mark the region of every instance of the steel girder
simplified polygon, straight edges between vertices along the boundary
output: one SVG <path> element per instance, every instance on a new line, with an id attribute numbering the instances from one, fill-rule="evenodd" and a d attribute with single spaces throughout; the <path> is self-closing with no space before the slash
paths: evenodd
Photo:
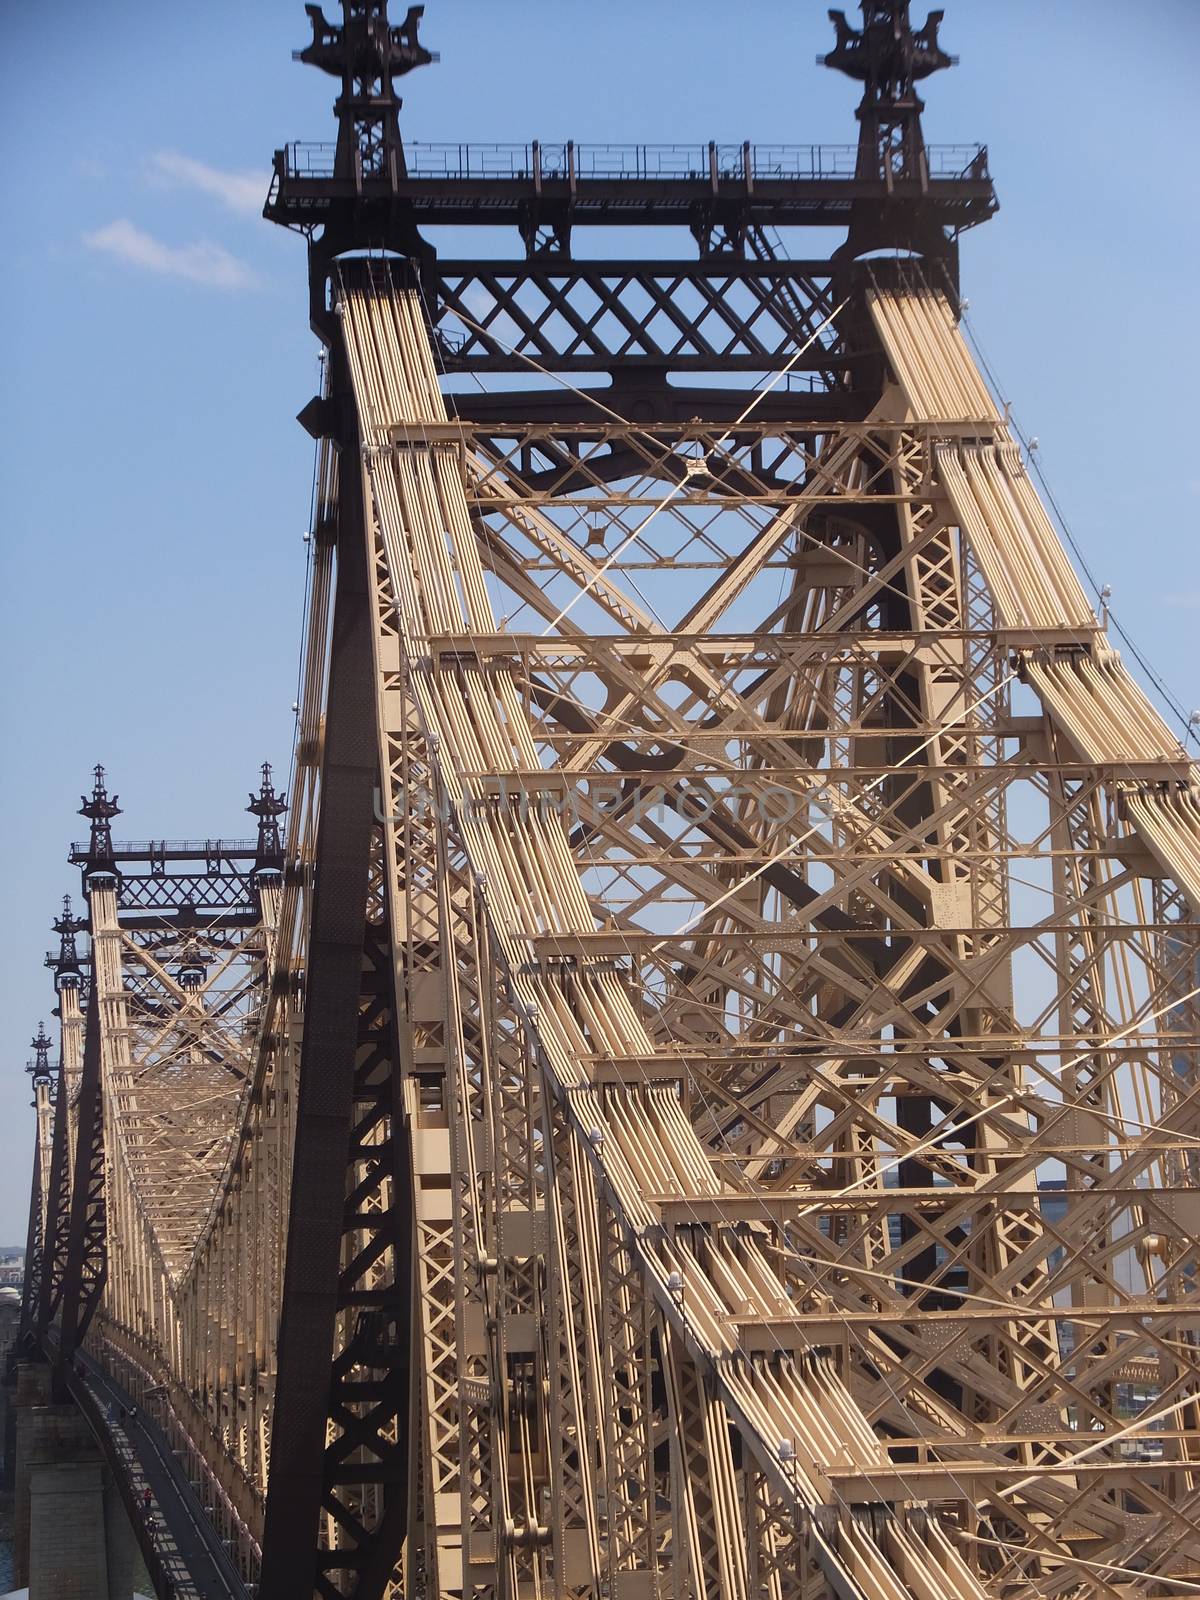
<path id="1" fill-rule="evenodd" d="M 538 1580 L 566 1593 L 655 1593 L 676 1574 L 705 1594 L 926 1592 L 991 1593 L 1028 1578 L 1091 1594 L 1098 1570 L 1187 1562 L 1191 1444 L 1189 1088 L 1196 1049 L 1195 931 L 1158 797 L 1192 781 L 1187 762 L 1146 713 L 1123 752 L 1102 715 L 1106 694 L 1129 709 L 1093 617 L 1016 615 L 1000 566 L 1027 535 L 993 520 L 975 530 L 937 420 L 898 420 L 886 395 L 879 417 L 832 423 L 469 425 L 400 417 L 343 455 L 367 471 L 375 513 L 342 516 L 364 542 L 364 590 L 345 589 L 371 650 L 347 701 L 367 717 L 356 789 L 381 791 L 355 859 L 299 822 L 259 1038 L 244 1121 L 164 1332 L 143 1326 L 145 1288 L 108 1298 L 99 1339 L 129 1381 L 160 1386 L 254 1572 L 264 1503 L 318 1524 L 300 1559 L 319 1593 L 484 1592 Z M 459 493 L 501 628 L 447 618 L 414 648 L 402 631 L 408 570 L 430 594 L 439 520 L 399 564 L 385 495 L 428 470 Z M 356 884 L 338 980 L 351 1050 L 309 1056 L 343 1075 L 336 1116 L 322 1103 L 327 1154 L 296 1156 L 296 1023 L 315 1024 L 313 934 L 294 927 L 324 861 L 327 881 Z M 514 851 L 525 827 L 565 842 L 590 908 L 587 922 L 543 924 L 533 901 L 503 922 L 480 838 L 499 818 Z M 445 749 L 466 732 L 452 713 L 502 696 L 508 726 L 526 722 L 541 772 Z M 311 1283 L 322 1283 L 321 1335 L 299 1344 L 312 1393 L 271 1413 L 279 1326 L 302 1328 Z M 348 649 L 348 623 L 327 624 L 329 546 L 307 663 L 309 761 L 330 760 L 317 718 L 328 638 Z M 614 981 L 633 999 L 645 1042 L 601 1043 L 596 1005 Z M 99 1199 L 86 1049 L 78 1105 L 95 1239 Z M 566 1088 L 549 1020 L 568 994 L 580 1083 Z M 1161 1453 L 1123 1454 L 1131 1387 L 1156 1391 L 1140 1408 Z M 120 936 L 112 888 L 92 890 L 98 949 Z M 522 844 L 503 894 L 546 889 Z M 405 289 L 348 279 L 345 294 L 385 308 Z M 126 1257 L 139 1228 L 125 1210 L 115 1232 Z M 285 1338 L 280 1383 L 303 1377 Z M 129 1006 L 100 975 L 96 1002 Z M 314 1205 L 319 1170 L 339 1202 Z M 1059 1531 L 1088 1529 L 1084 1558 Z M 320 525 L 334 521 L 330 467 Z M 277 1447 L 297 1470 L 270 1473 Z"/>
<path id="2" fill-rule="evenodd" d="M 338 377 L 310 418 L 338 442 L 323 445 L 298 757 L 301 782 L 277 904 L 228 917 L 279 931 L 266 941 L 244 1094 L 230 1097 L 187 1240 L 167 1233 L 143 1156 L 173 1115 L 123 1106 L 131 1010 L 164 1021 L 146 941 L 181 936 L 156 886 L 122 916 L 109 879 L 92 872 L 94 1027 L 83 1055 L 63 1317 L 64 1350 L 111 1272 L 92 1340 L 138 1394 L 151 1392 L 244 1566 L 268 1594 L 845 1598 L 1171 1593 L 1194 1575 L 1198 1410 L 1195 1317 L 1200 813 L 1195 769 L 1110 652 L 953 320 L 954 247 L 932 222 L 918 105 L 883 67 L 902 8 L 882 4 L 838 41 L 870 108 L 848 204 L 854 247 L 917 246 L 924 269 L 780 263 L 744 208 L 687 211 L 700 263 L 571 262 L 569 216 L 521 210 L 525 262 L 437 262 L 414 232 L 420 178 L 404 172 L 386 63 L 363 112 L 366 165 L 355 173 L 350 129 L 329 181 L 280 158 L 269 213 L 313 232 L 313 308 Z M 462 372 L 607 370 L 623 381 L 601 395 L 515 391 L 443 402 L 434 356 Z M 665 372 L 811 366 L 820 390 L 765 396 L 670 388 Z M 343 32 L 313 30 L 331 60 L 383 10 L 346 0 Z M 339 250 L 380 244 L 414 259 L 390 272 L 335 260 Z M 993 205 L 984 167 L 952 180 L 981 216 Z M 478 212 L 477 189 L 449 182 L 425 200 Z M 934 26 L 907 63 L 940 65 Z"/>

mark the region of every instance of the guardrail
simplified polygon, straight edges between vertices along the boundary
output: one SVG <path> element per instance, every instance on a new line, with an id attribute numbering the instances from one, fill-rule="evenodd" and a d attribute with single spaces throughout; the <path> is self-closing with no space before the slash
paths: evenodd
<path id="1" fill-rule="evenodd" d="M 573 141 L 473 144 L 412 141 L 404 146 L 409 180 L 500 181 L 644 181 L 733 180 L 767 181 L 851 179 L 856 175 L 857 145 L 712 143 L 650 145 L 578 144 Z M 930 178 L 987 177 L 987 146 L 976 144 L 928 145 L 926 153 Z M 333 177 L 336 146 L 331 143 L 292 143 L 285 147 L 286 173 L 292 180 Z"/>
<path id="2" fill-rule="evenodd" d="M 118 1376 L 91 1350 L 77 1351 L 75 1360 L 84 1370 L 83 1377 L 74 1366 L 63 1373 L 69 1389 L 97 1437 L 111 1469 L 160 1600 L 192 1591 L 196 1575 L 191 1569 L 193 1555 L 202 1554 L 223 1600 L 243 1600 L 252 1591 L 239 1571 L 230 1546 L 214 1522 L 169 1429 L 153 1415 L 152 1396 L 144 1383 L 129 1384 L 127 1376 Z M 173 1492 L 168 1502 L 156 1494 L 157 1506 L 149 1518 L 136 1491 L 135 1476 L 150 1484 L 149 1455 L 135 1447 L 127 1429 L 135 1414 L 146 1452 L 152 1453 Z M 120 1426 L 112 1418 L 112 1407 L 128 1402 L 132 1414 L 129 1425 Z M 207 1582 L 201 1591 L 211 1596 L 215 1591 Z M 189 1529 L 196 1541 L 189 1549 Z M 262 1552 L 253 1546 L 259 1560 Z"/>
<path id="3" fill-rule="evenodd" d="M 182 840 L 162 839 L 119 841 L 113 844 L 114 859 L 123 859 L 183 855 L 192 856 L 209 854 L 233 857 L 254 856 L 257 852 L 257 840 L 212 838 L 203 840 Z M 90 844 L 86 842 L 72 842 L 69 847 L 72 859 L 78 856 L 84 858 L 89 854 Z"/>
<path id="4" fill-rule="evenodd" d="M 136 1465 L 136 1459 L 128 1447 L 123 1452 L 113 1430 L 107 1423 L 104 1410 L 84 1378 L 72 1368 L 65 1372 L 67 1387 L 76 1405 L 84 1417 L 103 1454 L 156 1595 L 161 1600 L 176 1593 L 178 1575 L 169 1569 L 167 1553 L 156 1538 L 153 1522 L 144 1515 L 144 1509 L 137 1497 L 131 1474 L 131 1462 Z"/>

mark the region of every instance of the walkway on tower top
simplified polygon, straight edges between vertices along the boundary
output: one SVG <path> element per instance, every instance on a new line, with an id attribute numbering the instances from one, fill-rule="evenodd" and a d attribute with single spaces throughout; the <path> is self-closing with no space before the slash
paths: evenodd
<path id="1" fill-rule="evenodd" d="M 368 197 L 381 189 L 411 203 L 426 223 L 518 224 L 521 206 L 531 198 L 569 200 L 573 221 L 641 224 L 685 221 L 696 199 L 753 200 L 758 220 L 778 224 L 844 224 L 851 202 L 911 190 L 945 208 L 944 222 L 961 228 L 986 219 L 996 207 L 984 144 L 926 145 L 920 175 L 866 179 L 856 171 L 857 145 L 763 144 L 712 141 L 661 145 L 566 142 L 491 143 L 405 142 L 403 169 L 395 174 L 357 170 L 340 185 L 335 176 L 337 146 L 331 142 L 292 142 L 277 152 L 265 214 L 273 220 L 298 221 L 285 210 L 318 212 L 337 202 L 343 190 Z"/>

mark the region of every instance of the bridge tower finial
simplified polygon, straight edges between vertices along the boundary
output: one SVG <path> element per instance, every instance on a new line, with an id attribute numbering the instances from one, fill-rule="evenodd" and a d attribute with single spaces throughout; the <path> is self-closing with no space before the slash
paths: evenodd
<path id="1" fill-rule="evenodd" d="M 69 983 L 79 984 L 81 976 L 76 940 L 76 936 L 87 929 L 87 920 L 73 917 L 70 895 L 64 895 L 61 915 L 52 922 L 52 930 L 59 935 L 59 950 L 57 958 L 53 962 L 56 991 Z M 46 964 L 51 964 L 49 957 Z"/>
<path id="2" fill-rule="evenodd" d="M 94 785 L 91 797 L 81 796 L 81 806 L 78 813 L 91 821 L 89 855 L 111 861 L 113 852 L 111 826 L 112 818 L 121 813 L 117 795 L 108 796 L 105 781 L 105 768 L 98 763 L 93 769 Z"/>
<path id="3" fill-rule="evenodd" d="M 52 1041 L 46 1033 L 43 1021 L 39 1021 L 37 1034 L 30 1043 L 35 1053 L 34 1060 L 28 1065 L 27 1070 L 31 1075 L 34 1085 L 50 1085 L 53 1075 L 49 1058 Z"/>
<path id="4" fill-rule="evenodd" d="M 257 849 L 254 870 L 255 877 L 264 872 L 277 873 L 282 870 L 283 850 L 279 819 L 288 809 L 286 795 L 276 792 L 273 785 L 272 768 L 268 761 L 261 765 L 261 781 L 258 795 L 250 794 L 247 810 L 258 819 Z"/>
<path id="5" fill-rule="evenodd" d="M 403 103 L 395 89 L 395 79 L 438 58 L 419 42 L 418 31 L 425 6 L 412 5 L 397 27 L 389 23 L 387 0 L 342 0 L 342 23 L 329 23 L 318 4 L 304 7 L 313 29 L 313 42 L 293 56 L 341 79 L 342 87 L 334 108 L 339 124 L 334 176 L 361 183 L 364 178 L 388 177 L 394 189 L 404 172 L 403 148 L 399 130 L 399 111 Z"/>
<path id="6" fill-rule="evenodd" d="M 94 784 L 91 799 L 83 795 L 79 814 L 87 818 L 91 824 L 88 858 L 84 868 L 85 884 L 92 876 L 101 875 L 116 876 L 111 824 L 113 818 L 121 813 L 117 795 L 108 796 L 105 783 L 105 769 L 98 763 L 93 770 Z"/>
<path id="7" fill-rule="evenodd" d="M 955 63 L 956 59 L 941 49 L 937 35 L 944 11 L 931 10 L 923 27 L 914 31 L 909 14 L 909 0 L 861 0 L 863 22 L 860 30 L 848 23 L 844 11 L 832 10 L 828 14 L 838 33 L 835 48 L 817 61 L 863 83 L 864 93 L 856 112 L 860 127 L 856 176 L 861 179 L 886 181 L 928 179 L 921 119 L 924 104 L 916 92 L 916 82 Z"/>

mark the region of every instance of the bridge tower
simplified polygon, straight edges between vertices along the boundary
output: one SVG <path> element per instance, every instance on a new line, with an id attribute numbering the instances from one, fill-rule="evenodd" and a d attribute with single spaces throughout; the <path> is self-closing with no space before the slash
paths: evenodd
<path id="1" fill-rule="evenodd" d="M 429 62 L 417 6 L 395 28 L 381 0 L 344 0 L 335 24 L 312 5 L 304 60 L 339 80 L 337 145 L 277 150 L 265 215 L 307 239 L 311 323 L 326 348 L 322 389 L 299 414 L 318 444 L 310 594 L 289 812 L 264 768 L 254 841 L 114 843 L 102 769 L 75 849 L 89 903 L 89 969 L 59 1350 L 78 1346 L 169 1404 L 178 1440 L 259 1600 L 309 1596 L 590 1600 L 876 1600 L 1182 1592 L 1200 1568 L 1194 1509 L 1200 1409 L 1197 1357 L 1200 786 L 1196 767 L 1112 651 L 959 327 L 959 239 L 997 208 L 984 150 L 926 144 L 917 85 L 948 65 L 937 11 L 916 29 L 906 0 L 866 0 L 825 61 L 863 85 L 857 147 L 405 146 L 396 81 Z M 468 222 L 475 254 L 448 255 L 447 232 Z"/>
<path id="2" fill-rule="evenodd" d="M 402 149 L 390 74 L 427 61 L 410 11 L 403 54 L 373 34 L 374 118 L 355 121 L 344 91 L 334 163 L 281 150 L 265 215 L 308 236 L 313 327 L 331 345 L 330 386 L 302 418 L 337 457 L 337 588 L 297 1118 L 296 1170 L 321 1173 L 290 1211 L 274 1442 L 264 1544 L 263 1593 L 499 1592 L 552 1581 L 556 1592 L 656 1595 L 684 1565 L 697 1592 L 855 1593 L 882 1566 L 900 1583 L 967 1594 L 1004 1565 L 977 1535 L 954 1439 L 982 1439 L 996 1550 L 1018 1536 L 1005 1508 L 1013 1473 L 1073 1459 L 1062 1310 L 1102 1299 L 1095 1265 L 1054 1266 L 1036 1185 L 1070 1126 L 1068 1205 L 1093 1215 L 1092 1185 L 1134 1158 L 1111 1117 L 1130 1063 L 1094 1053 L 1118 1013 L 1159 1015 L 1171 992 L 1167 900 L 1140 960 L 1139 1001 L 1096 998 L 1092 898 L 1115 904 L 1147 832 L 1122 841 L 1114 747 L 1082 737 L 1079 705 L 1058 724 L 1015 712 L 1016 683 L 1082 699 L 1100 672 L 1114 703 L 1130 695 L 955 327 L 959 234 L 995 209 L 985 152 L 928 149 L 916 84 L 948 65 L 935 12 L 918 31 L 899 0 L 837 24 L 829 64 L 864 84 L 853 172 L 761 164 L 753 147 L 706 146 L 667 174 L 658 154 L 532 144 L 505 169 Z M 1057 1063 L 1039 1084 L 1016 988 L 1044 938 L 1013 911 L 1008 805 L 1032 781 L 1051 816 Z M 654 262 L 595 258 L 580 241 L 596 225 L 674 227 L 692 247 Z M 434 245 L 439 223 L 516 228 L 525 254 L 446 261 Z M 1180 747 L 1139 700 L 1147 760 L 1135 782 L 1190 782 Z M 1138 1340 L 1096 1343 L 1089 1426 L 1116 1426 L 1115 1373 Z M 362 38 L 349 5 L 339 30 L 311 12 L 320 65 L 350 82 Z M 783 257 L 776 231 L 839 220 L 847 242 L 824 262 Z M 1093 1524 L 1124 1549 L 1130 1501 L 1099 1494 Z M 1007 571 L 1028 558 L 1040 600 L 1005 589 Z M 1069 1556 L 1060 1545 L 1013 1558 L 1043 1575 Z M 1107 1261 L 1124 1226 L 1111 1213 L 1095 1236 Z M 560 824 L 578 878 L 555 876 Z M 751 399 L 741 373 L 772 375 Z"/>

